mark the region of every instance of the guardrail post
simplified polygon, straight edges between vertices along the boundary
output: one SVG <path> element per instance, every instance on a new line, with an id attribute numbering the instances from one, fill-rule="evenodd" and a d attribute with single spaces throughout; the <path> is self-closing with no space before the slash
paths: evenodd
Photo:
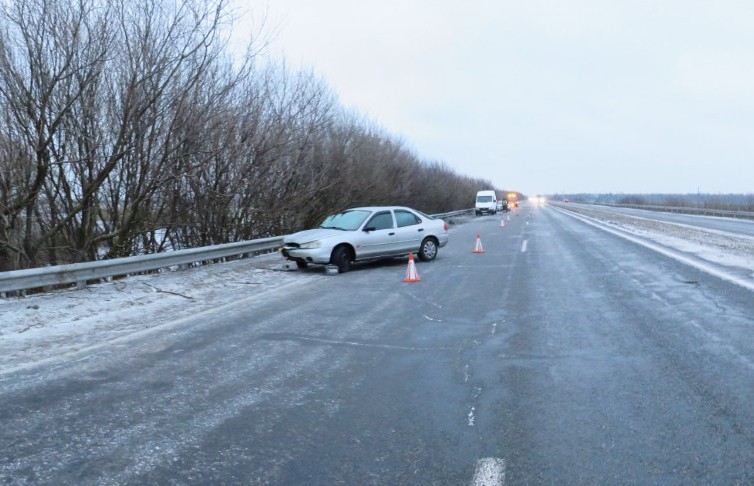
<path id="1" fill-rule="evenodd" d="M 86 289 L 87 285 L 85 280 L 81 281 L 77 281 L 76 283 L 76 286 L 77 290 L 82 290 Z"/>

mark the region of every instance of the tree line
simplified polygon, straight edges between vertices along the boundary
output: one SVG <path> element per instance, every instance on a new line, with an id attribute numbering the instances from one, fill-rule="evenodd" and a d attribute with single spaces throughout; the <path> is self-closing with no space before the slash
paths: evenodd
<path id="1" fill-rule="evenodd" d="M 456 173 L 442 162 L 423 160 L 405 144 L 370 121 L 340 105 L 336 94 L 314 72 L 289 70 L 283 62 L 262 61 L 252 40 L 243 59 L 231 56 L 226 43 L 234 21 L 226 0 L 66 0 L 13 0 L 0 3 L 0 271 L 94 260 L 216 244 L 284 234 L 316 224 L 329 212 L 357 205 L 402 204 L 430 213 L 472 207 L 475 191 L 493 184 Z"/>

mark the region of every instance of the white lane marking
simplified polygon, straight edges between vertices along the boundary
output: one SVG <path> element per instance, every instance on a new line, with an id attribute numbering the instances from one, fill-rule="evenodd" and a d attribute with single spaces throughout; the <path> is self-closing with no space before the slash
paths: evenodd
<path id="1" fill-rule="evenodd" d="M 475 422 L 475 407 L 471 406 L 470 410 L 467 417 L 467 422 L 468 426 L 474 426 Z"/>
<path id="2" fill-rule="evenodd" d="M 498 458 L 484 458 L 477 461 L 476 469 L 472 481 L 472 486 L 502 486 L 505 484 L 506 464 L 504 459 Z"/>
<path id="3" fill-rule="evenodd" d="M 527 251 L 528 240 L 524 240 L 522 244 L 521 251 L 523 253 Z"/>

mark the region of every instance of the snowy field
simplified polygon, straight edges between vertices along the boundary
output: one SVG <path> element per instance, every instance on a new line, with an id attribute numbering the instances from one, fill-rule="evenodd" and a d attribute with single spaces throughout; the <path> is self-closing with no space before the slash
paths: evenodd
<path id="1" fill-rule="evenodd" d="M 17 298 L 0 299 L 0 375 L 46 362 L 75 355 L 82 351 L 144 334 L 218 308 L 256 298 L 265 293 L 279 291 L 281 287 L 304 284 L 320 275 L 288 271 L 281 255 L 271 254 L 253 258 L 150 275 L 138 276 L 90 286 L 84 290 L 68 290 Z M 580 208 L 578 212 L 584 217 L 594 218 L 603 227 L 614 230 L 642 242 L 678 253 L 674 257 L 683 260 L 685 255 L 697 261 L 709 262 L 710 269 L 729 268 L 735 284 L 754 289 L 754 238 L 594 210 Z"/>

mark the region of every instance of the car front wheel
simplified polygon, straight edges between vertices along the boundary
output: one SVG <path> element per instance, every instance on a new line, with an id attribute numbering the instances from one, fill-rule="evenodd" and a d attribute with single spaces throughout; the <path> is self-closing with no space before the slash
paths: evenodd
<path id="1" fill-rule="evenodd" d="M 421 244 L 420 250 L 418 254 L 419 258 L 423 261 L 430 261 L 436 258 L 438 248 L 435 240 L 431 238 L 425 238 Z"/>
<path id="2" fill-rule="evenodd" d="M 346 247 L 342 246 L 337 248 L 333 251 L 331 259 L 331 263 L 337 266 L 339 273 L 343 273 L 348 272 L 351 268 L 351 264 L 352 260 L 350 252 Z"/>

